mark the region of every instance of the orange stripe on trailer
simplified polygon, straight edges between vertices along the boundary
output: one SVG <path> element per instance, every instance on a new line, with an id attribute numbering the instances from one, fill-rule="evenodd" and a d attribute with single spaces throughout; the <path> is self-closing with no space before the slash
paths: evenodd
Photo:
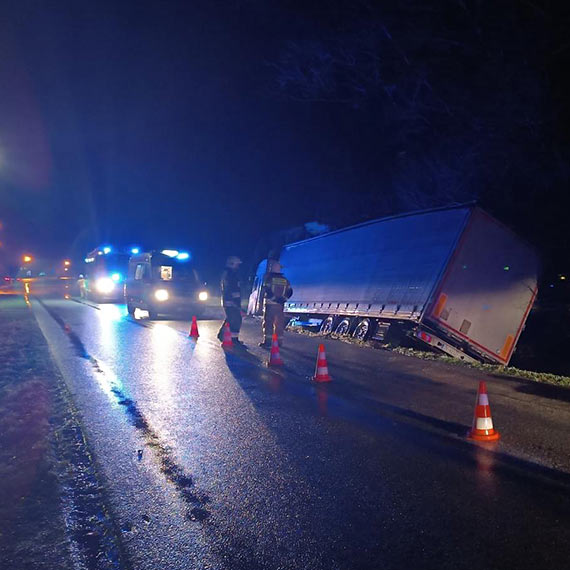
<path id="1" fill-rule="evenodd" d="M 499 354 L 505 361 L 511 349 L 514 342 L 514 336 L 509 334 L 506 338 L 505 342 Z"/>
<path id="2" fill-rule="evenodd" d="M 446 294 L 442 293 L 440 295 L 436 305 L 432 313 L 434 317 L 439 318 L 440 315 L 444 308 L 448 298 Z"/>

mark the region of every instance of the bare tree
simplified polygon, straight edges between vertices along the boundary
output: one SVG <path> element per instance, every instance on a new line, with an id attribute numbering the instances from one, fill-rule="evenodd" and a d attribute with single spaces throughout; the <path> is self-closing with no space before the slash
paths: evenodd
<path id="1" fill-rule="evenodd" d="M 373 209 L 375 215 L 391 210 L 419 208 L 486 198 L 497 193 L 513 198 L 512 187 L 539 176 L 538 162 L 545 160 L 549 165 L 552 157 L 545 145 L 545 131 L 549 116 L 545 78 L 540 71 L 540 55 L 548 46 L 540 23 L 544 16 L 536 7 L 518 2 L 489 3 L 477 1 L 443 1 L 404 0 L 381 5 L 357 1 L 328 3 L 328 11 L 309 14 L 312 36 L 288 41 L 279 60 L 272 63 L 276 91 L 280 96 L 307 104 L 336 107 L 340 116 L 350 109 L 350 119 L 366 124 L 361 135 L 374 142 L 378 181 L 367 190 L 367 210 Z"/>

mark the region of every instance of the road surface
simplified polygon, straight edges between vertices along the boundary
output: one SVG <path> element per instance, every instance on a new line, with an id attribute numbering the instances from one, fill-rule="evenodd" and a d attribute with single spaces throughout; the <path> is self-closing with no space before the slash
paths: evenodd
<path id="1" fill-rule="evenodd" d="M 567 569 L 570 558 L 570 467 L 569 448 L 570 404 L 567 390 L 517 380 L 487 377 L 475 370 L 357 346 L 333 340 L 325 340 L 332 383 L 318 386 L 311 382 L 319 339 L 287 332 L 282 354 L 286 366 L 274 372 L 265 366 L 268 352 L 258 347 L 260 322 L 246 318 L 242 336 L 248 347 L 224 352 L 215 337 L 220 321 L 199 321 L 200 339 L 195 343 L 187 337 L 189 322 L 132 320 L 122 305 L 98 305 L 77 300 L 32 297 L 33 310 L 72 396 L 106 496 L 127 567 L 139 569 L 351 569 L 355 568 L 512 569 Z M 463 437 L 471 423 L 478 380 L 486 378 L 494 422 L 503 437 L 497 445 L 475 445 Z"/>

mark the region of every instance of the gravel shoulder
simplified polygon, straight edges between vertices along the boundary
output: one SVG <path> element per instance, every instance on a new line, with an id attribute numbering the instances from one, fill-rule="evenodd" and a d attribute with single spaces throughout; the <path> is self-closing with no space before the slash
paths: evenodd
<path id="1" fill-rule="evenodd" d="M 27 300 L 22 295 L 1 295 L 0 300 L 0 444 L 0 564 L 3 568 L 24 569 L 122 568 L 120 548 L 116 539 L 111 516 L 107 512 L 103 487 L 99 482 L 96 466 L 82 432 L 80 417 L 74 407 Z"/>

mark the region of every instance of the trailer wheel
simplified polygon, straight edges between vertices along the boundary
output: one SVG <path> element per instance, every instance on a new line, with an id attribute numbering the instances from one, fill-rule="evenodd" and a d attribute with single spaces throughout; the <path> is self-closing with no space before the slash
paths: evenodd
<path id="1" fill-rule="evenodd" d="M 348 319 L 343 319 L 337 326 L 334 333 L 340 336 L 344 336 L 348 334 L 350 327 L 350 320 Z"/>
<path id="2" fill-rule="evenodd" d="M 332 332 L 333 328 L 334 318 L 333 316 L 328 316 L 322 323 L 319 332 L 324 335 L 329 334 Z"/>
<path id="3" fill-rule="evenodd" d="M 352 337 L 358 340 L 363 341 L 367 338 L 370 330 L 370 319 L 361 319 L 352 333 Z"/>

